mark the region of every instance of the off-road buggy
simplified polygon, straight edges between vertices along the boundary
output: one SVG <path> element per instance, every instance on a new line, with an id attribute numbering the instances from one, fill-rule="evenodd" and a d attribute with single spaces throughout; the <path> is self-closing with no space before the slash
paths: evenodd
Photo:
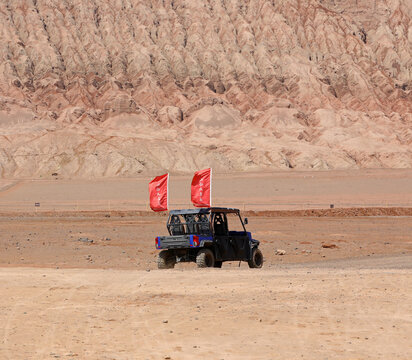
<path id="1" fill-rule="evenodd" d="M 170 211 L 167 226 L 170 236 L 159 236 L 155 238 L 156 249 L 162 249 L 158 255 L 158 269 L 164 269 L 173 268 L 177 262 L 196 262 L 198 267 L 221 267 L 224 261 L 247 261 L 250 268 L 261 268 L 263 264 L 263 256 L 259 248 L 259 241 L 252 238 L 251 233 L 246 231 L 247 217 L 243 222 L 239 209 L 211 207 L 213 208 L 206 208 Z"/>

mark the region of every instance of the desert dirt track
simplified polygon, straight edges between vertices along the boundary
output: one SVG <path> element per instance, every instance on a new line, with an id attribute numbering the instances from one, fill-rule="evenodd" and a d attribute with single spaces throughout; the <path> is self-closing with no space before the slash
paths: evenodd
<path id="1" fill-rule="evenodd" d="M 335 209 L 300 212 L 250 212 L 248 229 L 260 240 L 265 262 L 263 269 L 249 269 L 245 263 L 225 263 L 222 269 L 196 269 L 194 264 L 178 264 L 174 270 L 157 271 L 154 236 L 165 233 L 165 217 L 142 212 L 108 210 L 102 211 L 10 211 L 10 207 L 2 207 L 0 214 L 0 359 L 313 359 L 412 359 L 410 336 L 412 325 L 412 218 L 407 207 L 371 209 Z M 407 203 L 411 201 L 410 173 L 401 173 L 396 183 L 390 176 L 372 176 L 370 193 L 365 190 L 369 175 L 360 178 L 352 174 L 346 180 L 352 185 L 343 190 L 341 177 L 334 174 L 318 174 L 309 187 L 303 177 L 295 175 L 273 180 L 282 185 L 291 199 L 309 189 L 305 203 L 327 202 L 336 197 L 347 203 Z M 42 203 L 50 193 L 62 200 L 97 198 L 90 183 L 83 184 L 55 181 L 33 186 L 34 198 L 29 182 L 5 183 L 0 195 L 0 202 L 13 204 L 14 200 L 30 202 L 42 194 Z M 100 189 L 112 201 L 126 198 L 132 190 L 102 182 Z M 249 192 L 260 195 L 256 199 L 247 198 L 248 181 L 241 180 L 245 197 L 251 201 L 265 200 L 257 188 Z M 221 189 L 223 203 L 239 196 L 230 192 L 230 187 L 226 182 L 227 195 Z M 283 249 L 287 254 L 280 256 L 275 254 L 275 249 Z M 273 193 L 270 202 L 280 200 Z"/>
<path id="2" fill-rule="evenodd" d="M 412 169 L 364 169 L 363 170 L 319 171 L 288 171 L 223 174 L 213 174 L 213 206 L 237 207 L 243 210 L 284 210 L 319 209 L 329 208 L 330 204 L 334 204 L 336 208 L 365 207 L 412 207 Z M 78 179 L 50 178 L 0 180 L 0 210 L 9 212 L 60 211 L 96 211 L 111 210 L 148 211 L 147 184 L 154 176 L 143 176 L 136 178 L 95 179 L 91 180 Z M 190 202 L 190 190 L 191 176 L 172 174 L 170 178 L 170 208 L 186 208 L 192 206 Z M 41 203 L 39 208 L 34 207 L 35 202 Z"/>
<path id="3" fill-rule="evenodd" d="M 358 270 L 354 269 L 302 268 L 265 269 L 259 270 L 233 269 L 179 270 L 155 271 L 83 269 L 28 269 L 16 268 L 0 270 L 0 291 L 8 296 L 2 296 L 0 317 L 2 328 L 0 359 L 73 359 L 325 359 L 411 359 L 410 337 L 412 316 L 411 309 L 411 270 L 387 269 Z"/>

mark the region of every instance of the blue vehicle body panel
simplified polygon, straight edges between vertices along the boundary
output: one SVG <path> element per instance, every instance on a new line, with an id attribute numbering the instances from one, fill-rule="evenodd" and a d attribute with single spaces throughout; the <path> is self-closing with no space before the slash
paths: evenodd
<path id="1" fill-rule="evenodd" d="M 204 246 L 205 242 L 209 242 L 213 241 L 213 236 L 186 235 L 182 235 L 178 236 L 160 236 L 156 237 L 156 245 L 157 243 L 156 249 L 165 249 L 170 247 L 187 248 L 195 248 Z"/>
<path id="2" fill-rule="evenodd" d="M 241 236 L 245 235 L 245 232 L 243 231 L 229 231 L 229 236 Z M 246 234 L 251 241 L 252 239 L 251 232 L 246 232 Z"/>
<path id="3" fill-rule="evenodd" d="M 206 236 L 190 235 L 190 241 L 189 239 L 190 245 L 190 247 L 203 247 L 205 242 L 208 241 L 213 241 L 213 237 L 211 236 Z M 199 243 L 195 244 L 194 239 L 198 238 L 198 242 Z"/>

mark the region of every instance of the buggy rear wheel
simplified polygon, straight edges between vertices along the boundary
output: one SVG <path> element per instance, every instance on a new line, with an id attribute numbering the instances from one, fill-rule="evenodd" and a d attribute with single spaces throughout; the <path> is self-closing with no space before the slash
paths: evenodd
<path id="1" fill-rule="evenodd" d="M 248 262 L 249 267 L 252 268 L 261 268 L 263 265 L 263 255 L 260 249 L 256 248 L 255 247 L 252 251 L 252 255 L 250 260 Z"/>
<path id="2" fill-rule="evenodd" d="M 212 267 L 214 267 L 215 263 L 215 258 L 213 252 L 209 249 L 201 249 L 198 253 L 196 257 L 196 263 L 199 268 Z"/>
<path id="3" fill-rule="evenodd" d="M 158 255 L 157 261 L 158 267 L 158 269 L 169 269 L 174 268 L 174 267 L 176 263 L 176 258 L 174 254 L 171 251 L 167 250 L 162 250 Z"/>

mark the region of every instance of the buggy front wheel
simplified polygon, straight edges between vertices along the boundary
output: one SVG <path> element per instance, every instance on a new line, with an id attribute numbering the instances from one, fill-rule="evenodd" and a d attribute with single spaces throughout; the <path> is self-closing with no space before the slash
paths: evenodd
<path id="1" fill-rule="evenodd" d="M 263 265 L 263 255 L 260 249 L 256 248 L 255 247 L 252 251 L 252 255 L 250 260 L 248 262 L 249 267 L 252 268 L 261 268 Z"/>

